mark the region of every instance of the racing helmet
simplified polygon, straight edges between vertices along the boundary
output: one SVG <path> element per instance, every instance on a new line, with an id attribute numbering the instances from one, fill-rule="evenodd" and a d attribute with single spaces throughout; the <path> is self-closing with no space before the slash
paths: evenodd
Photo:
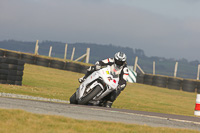
<path id="1" fill-rule="evenodd" d="M 124 65 L 126 61 L 127 57 L 126 57 L 125 53 L 121 52 L 117 52 L 114 57 L 114 61 L 117 66 L 120 67 Z"/>

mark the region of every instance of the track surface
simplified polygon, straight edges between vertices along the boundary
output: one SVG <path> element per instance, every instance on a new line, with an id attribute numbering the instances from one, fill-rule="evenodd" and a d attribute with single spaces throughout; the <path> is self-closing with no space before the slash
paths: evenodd
<path id="1" fill-rule="evenodd" d="M 200 118 L 194 117 L 175 115 L 156 113 L 140 111 L 128 110 L 123 109 L 107 108 L 91 106 L 72 105 L 68 104 L 61 103 L 45 102 L 41 101 L 27 100 L 20 99 L 6 98 L 0 97 L 0 108 L 17 109 L 22 109 L 29 112 L 41 114 L 56 115 L 64 116 L 66 117 L 84 120 L 95 120 L 100 121 L 119 122 L 123 123 L 136 124 L 147 125 L 155 127 L 163 127 L 182 128 L 199 130 L 200 132 Z"/>

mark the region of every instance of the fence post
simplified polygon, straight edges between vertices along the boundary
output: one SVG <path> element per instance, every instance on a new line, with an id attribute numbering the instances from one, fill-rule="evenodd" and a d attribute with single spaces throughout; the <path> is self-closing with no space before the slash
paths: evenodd
<path id="1" fill-rule="evenodd" d="M 71 60 L 73 60 L 75 51 L 75 47 L 73 47 L 72 55 L 71 56 Z"/>
<path id="2" fill-rule="evenodd" d="M 200 64 L 198 65 L 197 76 L 197 80 L 199 80 L 199 76 L 200 68 Z"/>
<path id="3" fill-rule="evenodd" d="M 38 51 L 39 49 L 39 45 L 37 45 L 36 52 L 37 50 L 36 55 L 39 55 Z"/>
<path id="4" fill-rule="evenodd" d="M 49 57 L 51 57 L 52 47 L 53 46 L 50 46 L 49 53 Z"/>
<path id="5" fill-rule="evenodd" d="M 89 63 L 90 52 L 90 48 L 87 48 L 86 55 L 86 63 Z"/>
<path id="6" fill-rule="evenodd" d="M 38 42 L 39 40 L 36 41 L 35 50 L 35 55 L 39 54 L 38 53 L 39 45 L 38 47 Z"/>
<path id="7" fill-rule="evenodd" d="M 153 75 L 155 75 L 155 61 L 153 61 Z"/>
<path id="8" fill-rule="evenodd" d="M 139 65 L 137 64 L 138 69 L 144 74 L 145 74 L 145 73 Z"/>
<path id="9" fill-rule="evenodd" d="M 177 74 L 178 62 L 176 62 L 174 72 L 174 76 L 175 78 Z"/>
<path id="10" fill-rule="evenodd" d="M 137 65 L 138 59 L 138 57 L 136 55 L 135 62 L 133 70 L 136 72 Z"/>
<path id="11" fill-rule="evenodd" d="M 65 49 L 64 59 L 66 62 L 67 52 L 67 48 L 68 46 L 66 42 Z"/>

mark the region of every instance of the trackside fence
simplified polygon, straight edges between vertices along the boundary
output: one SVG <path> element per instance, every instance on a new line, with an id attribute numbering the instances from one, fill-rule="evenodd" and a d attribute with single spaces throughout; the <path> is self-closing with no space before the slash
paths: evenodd
<path id="1" fill-rule="evenodd" d="M 24 63 L 25 65 L 24 61 L 17 59 L 10 58 L 4 57 L 0 57 L 0 83 L 3 84 L 21 85 L 22 85 L 23 73 L 24 67 Z"/>
<path id="2" fill-rule="evenodd" d="M 4 57 L 8 58 L 17 59 L 25 62 L 25 63 L 37 65 L 41 66 L 54 68 L 63 70 L 74 71 L 72 72 L 86 73 L 86 71 L 88 67 L 87 65 L 83 65 L 86 63 L 77 63 L 73 61 L 70 61 L 59 59 L 46 56 L 42 56 L 28 53 L 18 52 L 4 49 L 0 49 L 0 57 Z"/>
<path id="3" fill-rule="evenodd" d="M 134 64 L 133 70 L 136 71 L 137 67 L 140 71 L 140 73 L 137 73 L 136 82 L 139 83 L 161 87 L 171 89 L 180 90 L 190 92 L 195 92 L 200 93 L 200 81 L 198 79 L 199 75 L 199 70 L 200 68 L 198 68 L 197 80 L 191 79 L 185 79 L 176 77 L 177 70 L 178 64 L 178 62 L 176 62 L 174 73 L 174 77 L 161 75 L 156 75 L 155 72 L 155 62 L 153 62 L 153 74 L 148 74 L 143 71 L 137 63 L 138 61 L 138 57 L 136 57 L 135 62 L 135 66 Z"/>
<path id="4" fill-rule="evenodd" d="M 63 60 L 54 58 L 46 56 L 41 56 L 36 54 L 32 54 L 20 52 L 13 51 L 4 49 L 0 49 L 0 57 L 9 58 L 20 60 L 25 62 L 25 63 L 37 65 L 54 68 L 58 69 L 71 71 L 81 73 L 86 73 L 88 66 L 86 63 L 85 66 L 82 62 L 82 64 L 76 63 L 78 62 Z M 187 92 L 193 92 L 200 93 L 200 80 L 186 79 L 175 77 L 166 76 L 160 75 L 151 74 L 141 73 L 137 73 L 136 80 L 137 83 L 156 86 L 170 89 L 186 91 Z M 140 68 L 138 64 L 137 66 L 139 68 Z M 20 85 L 21 83 L 20 81 L 20 83 L 18 82 Z"/>
<path id="5" fill-rule="evenodd" d="M 195 92 L 200 93 L 200 82 L 199 80 L 187 79 L 180 78 L 167 76 L 159 75 L 147 74 L 137 73 L 137 77 L 136 79 L 137 83 L 139 83 L 143 84 L 156 86 L 170 89 L 179 90 L 190 92 Z"/>

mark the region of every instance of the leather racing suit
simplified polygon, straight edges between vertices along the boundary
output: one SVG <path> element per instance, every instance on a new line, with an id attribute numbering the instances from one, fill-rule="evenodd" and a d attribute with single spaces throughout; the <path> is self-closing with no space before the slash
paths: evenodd
<path id="1" fill-rule="evenodd" d="M 121 92 L 122 91 L 123 91 L 127 84 L 126 81 L 127 83 L 128 74 L 129 76 L 129 71 L 126 63 L 123 65 L 122 65 L 118 71 L 119 75 L 119 81 L 117 89 L 112 92 L 105 97 L 103 99 L 100 104 L 100 106 L 109 107 L 111 107 L 113 102 L 114 102 Z M 116 65 L 114 61 L 114 58 L 107 58 L 109 59 L 100 60 L 102 61 L 97 61 L 94 66 L 90 66 L 87 70 L 87 72 L 83 78 L 87 78 L 90 74 L 97 70 L 99 70 L 102 66 L 106 66 L 108 65 L 113 66 L 111 65 Z"/>

